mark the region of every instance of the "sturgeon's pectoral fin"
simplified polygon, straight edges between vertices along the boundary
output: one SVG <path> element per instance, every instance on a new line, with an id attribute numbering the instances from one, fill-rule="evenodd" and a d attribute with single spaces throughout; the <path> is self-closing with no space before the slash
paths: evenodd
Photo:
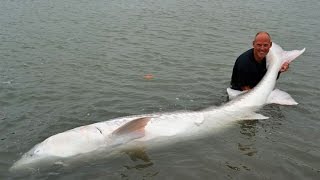
<path id="1" fill-rule="evenodd" d="M 252 112 L 254 113 L 246 114 L 246 115 L 239 118 L 241 120 L 260 120 L 269 119 L 269 117 L 267 117 L 261 114 L 256 113 Z"/>
<path id="2" fill-rule="evenodd" d="M 252 119 L 261 120 L 268 119 L 270 118 L 261 114 L 255 113 L 251 115 L 250 118 Z"/>
<path id="3" fill-rule="evenodd" d="M 230 100 L 231 100 L 238 96 L 239 95 L 240 95 L 247 92 L 248 91 L 243 91 L 235 90 L 231 88 L 227 88 L 227 92 L 229 99 Z"/>
<path id="4" fill-rule="evenodd" d="M 123 125 L 114 131 L 111 135 L 112 145 L 117 145 L 126 143 L 134 139 L 137 139 L 145 136 L 145 126 L 147 125 L 151 118 L 149 117 L 145 117 L 141 118 L 135 119 Z"/>
<path id="5" fill-rule="evenodd" d="M 267 100 L 267 103 L 270 104 L 275 103 L 273 104 L 288 105 L 297 105 L 298 103 L 286 92 L 282 91 L 278 89 L 276 89 L 272 91 Z"/>

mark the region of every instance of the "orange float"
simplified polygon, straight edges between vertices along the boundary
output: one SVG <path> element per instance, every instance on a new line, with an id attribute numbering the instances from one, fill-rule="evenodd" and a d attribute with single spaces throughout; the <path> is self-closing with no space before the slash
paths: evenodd
<path id="1" fill-rule="evenodd" d="M 154 76 L 151 74 L 145 74 L 144 77 L 144 79 L 151 80 L 149 79 L 153 79 Z"/>

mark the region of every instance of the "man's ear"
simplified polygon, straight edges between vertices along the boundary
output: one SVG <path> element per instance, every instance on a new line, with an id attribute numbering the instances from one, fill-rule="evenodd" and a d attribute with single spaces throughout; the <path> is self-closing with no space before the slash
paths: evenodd
<path id="1" fill-rule="evenodd" d="M 252 41 L 252 46 L 254 46 L 255 41 Z"/>
<path id="2" fill-rule="evenodd" d="M 272 42 L 270 42 L 270 47 L 272 47 Z"/>

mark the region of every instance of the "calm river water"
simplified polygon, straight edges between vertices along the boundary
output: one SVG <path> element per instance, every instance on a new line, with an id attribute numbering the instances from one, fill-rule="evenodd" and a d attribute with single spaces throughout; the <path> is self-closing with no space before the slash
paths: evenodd
<path id="1" fill-rule="evenodd" d="M 320 25 L 319 0 L 192 0 L 13 0 L 0 0 L 0 179 L 247 179 L 320 179 L 320 79 Z M 227 101 L 226 89 L 229 85 L 232 68 L 235 60 L 240 54 L 250 48 L 254 34 L 262 30 L 268 31 L 272 36 L 273 40 L 287 50 L 306 48 L 306 52 L 291 64 L 289 71 L 281 76 L 277 84 L 278 88 L 288 92 L 300 105 L 294 106 L 267 105 L 260 111 L 271 119 L 260 121 L 241 121 L 222 131 L 203 138 L 187 141 L 182 141 L 172 145 L 155 148 L 146 147 L 136 152 L 122 152 L 110 157 L 96 159 L 80 163 L 76 166 L 58 167 L 44 171 L 40 170 L 29 174 L 19 174 L 11 173 L 7 170 L 25 152 L 49 136 L 73 128 L 122 116 L 147 113 L 183 110 L 199 110 L 213 105 L 217 106 Z M 149 80 L 144 78 L 144 74 L 152 74 L 153 78 Z"/>

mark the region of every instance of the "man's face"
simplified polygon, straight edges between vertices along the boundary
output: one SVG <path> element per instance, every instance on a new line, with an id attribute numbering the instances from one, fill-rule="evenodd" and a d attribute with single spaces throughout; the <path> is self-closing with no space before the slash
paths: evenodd
<path id="1" fill-rule="evenodd" d="M 259 34 L 253 42 L 254 54 L 256 60 L 261 60 L 266 57 L 272 45 L 272 44 L 268 35 L 264 34 Z"/>

